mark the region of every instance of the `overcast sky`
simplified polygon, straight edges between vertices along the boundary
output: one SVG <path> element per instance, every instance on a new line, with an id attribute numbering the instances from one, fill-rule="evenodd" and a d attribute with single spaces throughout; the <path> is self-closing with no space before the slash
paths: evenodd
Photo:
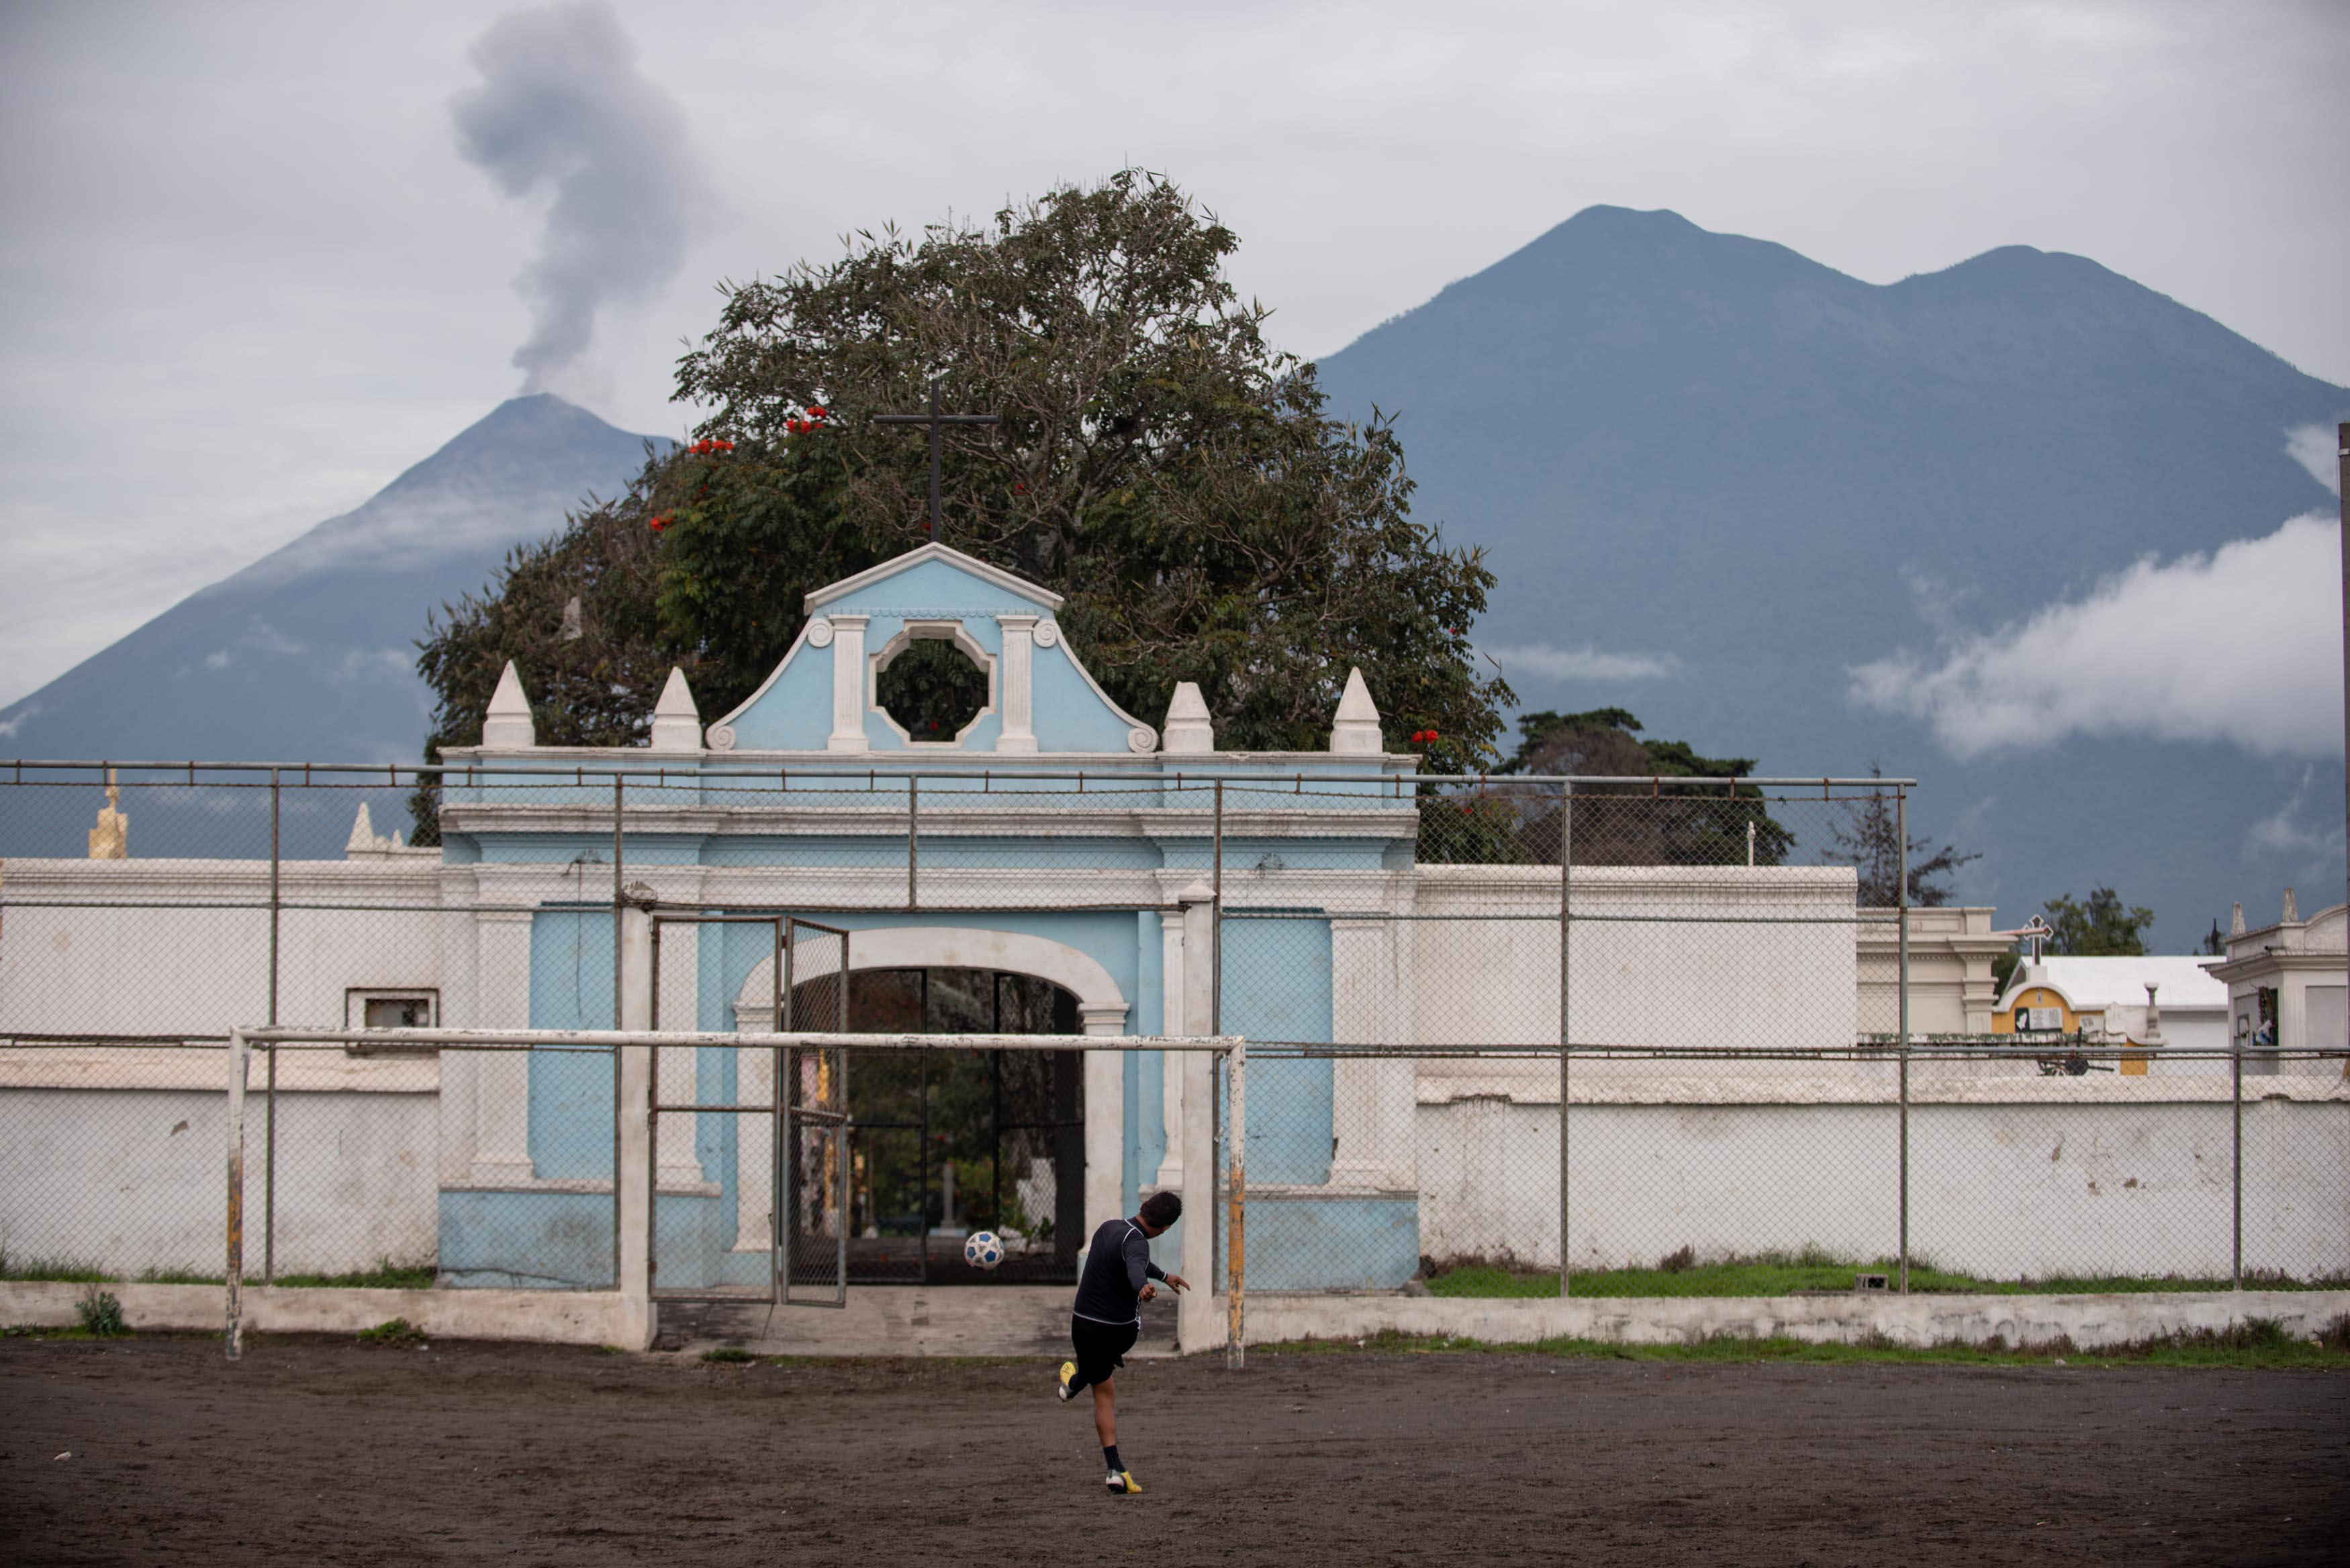
<path id="1" fill-rule="evenodd" d="M 2208 313 L 2320 377 L 2350 383 L 2350 216 L 2339 160 L 2350 141 L 2350 7 L 2338 4 L 1534 5 L 837 5 L 616 3 L 562 38 L 504 5 L 7 4 L 1 5 L 0 433 L 10 481 L 0 492 L 0 703 L 22 695 L 191 592 L 360 500 L 524 384 L 518 348 L 544 384 L 638 431 L 677 431 L 691 416 L 666 400 L 679 342 L 711 324 L 714 281 L 835 255 L 847 229 L 972 213 L 1133 161 L 1171 173 L 1241 234 L 1235 281 L 1273 306 L 1280 342 L 1324 355 L 1595 202 L 1676 210 L 1703 226 L 1771 238 L 1865 279 L 1885 283 L 2010 243 L 2081 253 Z M 555 123 L 587 140 L 644 226 L 556 180 Z M 532 76 L 567 48 L 608 119 Z"/>

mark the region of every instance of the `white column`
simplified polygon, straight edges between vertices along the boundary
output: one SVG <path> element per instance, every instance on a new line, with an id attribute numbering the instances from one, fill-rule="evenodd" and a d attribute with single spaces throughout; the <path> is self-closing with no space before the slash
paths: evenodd
<path id="1" fill-rule="evenodd" d="M 1181 1105 L 1179 1142 L 1183 1172 L 1201 1179 L 1185 1181 L 1185 1211 L 1178 1271 L 1198 1287 L 1181 1297 L 1178 1317 L 1179 1345 L 1187 1354 L 1221 1344 L 1224 1319 L 1213 1303 L 1213 1096 L 1212 1057 L 1204 1052 L 1171 1053 Z M 1185 1034 L 1207 1034 L 1213 1031 L 1213 891 L 1204 881 L 1195 881 L 1181 892 L 1184 961 L 1181 980 Z"/>
<path id="2" fill-rule="evenodd" d="M 1181 992 L 1183 1000 L 1183 1033 L 1204 1034 L 1215 1033 L 1213 983 L 1213 892 L 1204 881 L 1196 881 L 1178 895 L 1182 903 L 1184 961 Z"/>
<path id="3" fill-rule="evenodd" d="M 482 1054 L 453 1050 L 442 1052 L 437 1111 L 438 1154 L 437 1177 L 442 1186 L 459 1186 L 470 1181 L 476 1158 L 477 1082 Z M 473 924 L 451 917 L 439 920 L 437 935 L 441 949 L 441 1008 L 437 1022 L 445 1027 L 476 1027 L 479 1022 L 476 982 L 480 940 Z M 470 867 L 443 867 L 441 877 L 441 904 L 447 909 L 462 909 L 476 901 L 476 879 Z"/>
<path id="4" fill-rule="evenodd" d="M 1123 1116 L 1123 1082 L 1127 1053 L 1122 1050 L 1087 1051 L 1084 1063 L 1085 1127 L 1085 1209 L 1087 1237 L 1103 1222 L 1121 1216 L 1125 1133 Z M 1082 1029 L 1087 1035 L 1116 1036 L 1125 1033 L 1126 1008 L 1081 1006 Z"/>
<path id="5" fill-rule="evenodd" d="M 662 927 L 659 1020 L 664 1030 L 697 1029 L 699 925 L 672 922 Z M 697 1155 L 698 1114 L 664 1112 L 659 1117 L 660 1180 L 664 1189 L 697 1186 L 705 1180 Z M 664 1104 L 684 1104 L 698 1100 L 698 1049 L 672 1047 L 660 1051 L 659 1095 Z"/>
<path id="6" fill-rule="evenodd" d="M 773 1140 L 781 1131 L 773 1117 L 745 1115 L 737 1120 L 737 1251 L 765 1251 L 774 1244 L 771 1213 L 779 1198 Z M 776 1056 L 772 1047 L 744 1047 L 736 1049 L 737 1104 L 772 1104 L 775 1092 Z M 771 964 L 764 962 L 755 969 L 757 1002 L 735 1002 L 728 1003 L 733 1028 L 739 1032 L 775 1032 L 782 1023 L 769 1000 Z"/>
<path id="7" fill-rule="evenodd" d="M 1411 1062 L 1399 1052 L 1402 1012 L 1393 944 L 1394 922 L 1383 919 L 1332 919 L 1333 1040 L 1335 1044 L 1384 1047 L 1381 1054 L 1344 1056 L 1334 1064 L 1333 1128 L 1338 1143 L 1329 1179 L 1331 1184 L 1404 1190 L 1416 1189 L 1416 1148 L 1412 1135 L 1414 1085 Z"/>
<path id="8" fill-rule="evenodd" d="M 648 1110 L 651 1083 L 650 1048 L 643 1046 L 620 1047 L 618 1168 L 616 1198 L 619 1225 L 619 1282 L 621 1299 L 621 1347 L 650 1349 L 657 1329 L 656 1310 L 650 1298 L 651 1265 L 650 1244 L 652 1151 Z M 622 908 L 619 926 L 621 983 L 619 1027 L 644 1030 L 650 1023 L 650 924 L 648 911 L 632 905 Z"/>
<path id="9" fill-rule="evenodd" d="M 1039 617 L 1030 614 L 996 616 L 1002 633 L 1003 652 L 1000 666 L 1001 689 L 998 694 L 1003 726 L 995 747 L 999 753 L 1034 753 L 1039 749 L 1033 727 L 1033 636 Z"/>
<path id="10" fill-rule="evenodd" d="M 530 1054 L 524 1050 L 479 1052 L 473 1074 L 475 1110 L 472 1184 L 502 1185 L 531 1181 L 535 1173 L 528 1151 Z M 526 910 L 481 910 L 473 916 L 476 944 L 475 1015 L 480 1028 L 520 1029 L 529 1027 L 530 961 L 533 915 Z"/>
<path id="11" fill-rule="evenodd" d="M 1184 1191 L 1185 1211 L 1180 1242 L 1180 1262 L 1176 1271 L 1193 1287 L 1178 1297 L 1178 1347 L 1187 1355 L 1222 1345 L 1226 1331 L 1226 1315 L 1216 1304 L 1214 1254 L 1214 1182 L 1206 1176 L 1213 1168 L 1213 1057 L 1207 1052 L 1170 1053 L 1180 1062 L 1186 1109 L 1181 1132 L 1185 1168 L 1203 1177 Z"/>
<path id="12" fill-rule="evenodd" d="M 1182 1182 L 1181 1120 L 1182 1111 L 1181 1054 L 1170 1052 L 1160 1054 L 1162 1085 L 1162 1124 L 1166 1143 L 1161 1162 L 1147 1185 L 1180 1189 Z M 1187 1033 L 1184 1007 L 1184 912 L 1161 911 L 1164 1019 L 1162 1033 L 1174 1035 Z"/>
<path id="13" fill-rule="evenodd" d="M 868 616 L 835 615 L 826 618 L 831 628 L 833 722 L 826 750 L 835 753 L 864 753 L 869 745 L 864 728 L 866 674 L 865 637 Z"/>
<path id="14" fill-rule="evenodd" d="M 773 1215 L 776 1173 L 773 1163 L 776 1129 L 774 1117 L 745 1115 L 737 1117 L 737 1234 L 733 1248 L 739 1251 L 768 1251 L 774 1243 Z M 771 1102 L 775 1090 L 775 1050 L 766 1046 L 736 1050 L 736 1103 L 761 1106 Z"/>

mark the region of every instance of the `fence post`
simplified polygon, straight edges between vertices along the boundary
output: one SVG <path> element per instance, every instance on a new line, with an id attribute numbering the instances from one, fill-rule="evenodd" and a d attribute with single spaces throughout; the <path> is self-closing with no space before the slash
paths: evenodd
<path id="1" fill-rule="evenodd" d="M 620 1029 L 624 1007 L 624 967 L 622 930 L 624 852 L 623 833 L 625 776 L 616 770 L 613 775 L 612 910 L 613 961 L 613 1028 Z M 612 1177 L 613 1180 L 612 1238 L 615 1290 L 622 1290 L 625 1284 L 621 1265 L 623 1227 L 621 1203 L 624 1147 L 622 1110 L 625 1092 L 622 1054 L 617 1047 L 613 1052 L 612 1071 L 613 1115 Z"/>
<path id="2" fill-rule="evenodd" d="M 1222 937 L 1221 932 L 1224 784 L 1221 778 L 1214 784 L 1213 815 L 1211 905 L 1210 938 L 1210 1016 L 1207 1033 L 1221 1035 L 1223 1032 L 1221 1011 Z"/>
<path id="3" fill-rule="evenodd" d="M 281 894 L 281 770 L 271 768 L 270 802 L 269 968 L 266 1022 L 274 1028 L 279 1022 Z M 266 1046 L 265 1123 L 265 1138 L 264 1284 L 274 1284 L 274 1259 L 276 1176 L 275 1153 L 276 1068 L 276 1045 L 274 1041 Z"/>
<path id="4" fill-rule="evenodd" d="M 909 775 L 909 797 L 907 908 L 910 911 L 919 909 L 918 889 L 918 861 L 919 775 Z"/>
<path id="5" fill-rule="evenodd" d="M 2242 1061 L 2241 1043 L 2238 1041 L 2231 1051 L 2231 1283 L 2234 1290 L 2241 1292 L 2242 1288 L 2242 1181 L 2241 1178 Z"/>
<path id="6" fill-rule="evenodd" d="M 250 1048 L 242 1031 L 233 1029 L 230 1035 L 227 1128 L 225 1229 L 225 1341 L 228 1359 L 242 1358 L 242 1279 L 244 1258 L 244 1106 Z"/>
<path id="7" fill-rule="evenodd" d="M 624 1157 L 615 1169 L 615 1213 L 626 1216 L 616 1262 L 619 1281 L 620 1338 L 624 1349 L 650 1350 L 659 1325 L 651 1295 L 656 1266 L 653 1231 L 658 1166 L 656 1142 L 656 1047 L 637 1044 L 616 1046 L 624 1096 L 614 1110 Z M 646 1030 L 651 1025 L 651 922 L 650 907 L 628 904 L 616 910 L 616 942 L 624 982 L 622 1005 L 614 1021 L 620 1030 Z"/>
<path id="8" fill-rule="evenodd" d="M 1897 857 L 1897 915 L 1898 926 L 1898 984 L 1899 1104 L 1898 1250 L 1899 1290 L 1905 1295 L 1909 1292 L 1909 1064 L 1910 1048 L 1909 998 L 1910 969 L 1909 961 L 1908 843 L 1906 830 L 1906 786 L 1897 785 L 1896 822 Z"/>
<path id="9" fill-rule="evenodd" d="M 1230 1112 L 1227 1119 L 1228 1174 L 1227 1271 L 1228 1274 L 1228 1368 L 1236 1371 L 1244 1368 L 1245 1220 L 1245 1041 L 1234 1044 L 1228 1058 Z"/>
<path id="10" fill-rule="evenodd" d="M 1571 1082 L 1571 937 L 1572 782 L 1562 784 L 1561 817 L 1559 940 L 1560 950 L 1559 992 L 1559 1220 L 1561 1251 L 1558 1293 L 1563 1300 L 1570 1296 L 1570 1242 L 1569 1110 Z"/>

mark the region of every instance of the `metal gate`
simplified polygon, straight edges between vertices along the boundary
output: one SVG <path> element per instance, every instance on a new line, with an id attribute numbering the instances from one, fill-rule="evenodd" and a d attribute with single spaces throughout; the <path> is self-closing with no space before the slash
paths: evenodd
<path id="1" fill-rule="evenodd" d="M 649 1250 L 654 1300 L 844 1306 L 847 1279 L 847 1063 L 843 1050 L 780 1046 L 671 1048 L 670 1060 L 657 1045 L 650 1048 Z M 782 914 L 656 910 L 651 917 L 650 1023 L 660 1030 L 664 927 L 765 927 L 770 932 L 772 1030 L 847 1032 L 848 931 Z"/>
<path id="2" fill-rule="evenodd" d="M 784 1051 L 784 1143 L 776 1181 L 784 1199 L 779 1231 L 781 1296 L 787 1304 L 845 1306 L 849 1278 L 850 1117 L 848 1052 L 845 1049 L 793 1046 Z M 791 921 L 785 955 L 785 1028 L 848 1032 L 849 971 L 847 930 Z M 810 978 L 794 984 L 797 974 L 810 971 Z"/>

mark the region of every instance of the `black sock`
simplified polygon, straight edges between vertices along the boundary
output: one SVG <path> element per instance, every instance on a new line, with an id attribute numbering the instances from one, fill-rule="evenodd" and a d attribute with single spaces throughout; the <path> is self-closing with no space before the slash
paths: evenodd
<path id="1" fill-rule="evenodd" d="M 1123 1468 L 1117 1446 L 1113 1444 L 1103 1449 L 1107 1469 L 1111 1473 L 1122 1472 Z"/>

